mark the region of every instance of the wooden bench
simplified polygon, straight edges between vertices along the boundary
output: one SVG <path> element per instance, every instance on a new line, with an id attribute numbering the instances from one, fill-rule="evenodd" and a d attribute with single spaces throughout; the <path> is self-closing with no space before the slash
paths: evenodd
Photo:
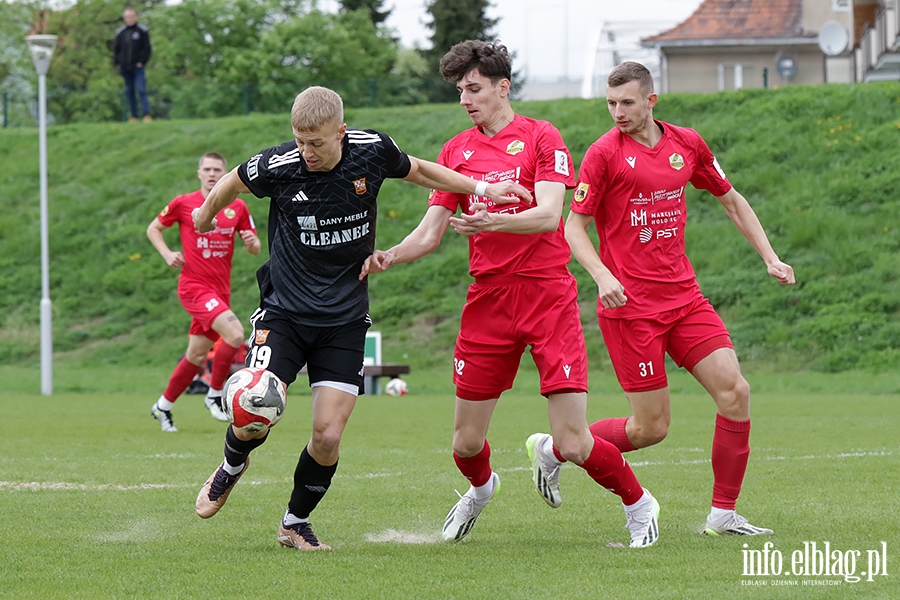
<path id="1" fill-rule="evenodd" d="M 391 378 L 410 373 L 410 365 L 404 364 L 381 364 L 377 365 L 364 365 L 365 391 L 366 395 L 380 395 L 382 391 L 382 387 L 380 384 L 380 378 L 385 377 Z M 307 369 L 305 365 L 299 374 L 307 375 Z"/>

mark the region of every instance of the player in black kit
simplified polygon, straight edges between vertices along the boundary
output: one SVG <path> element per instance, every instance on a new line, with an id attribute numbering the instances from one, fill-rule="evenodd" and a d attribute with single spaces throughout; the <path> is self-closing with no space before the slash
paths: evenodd
<path id="1" fill-rule="evenodd" d="M 312 393 L 312 437 L 300 456 L 294 475 L 294 486 L 286 513 L 279 527 L 278 540 L 283 546 L 306 550 L 331 549 L 314 535 L 307 518 L 326 492 L 336 471 L 342 434 L 363 385 L 364 338 L 369 325 L 367 280 L 358 280 L 363 263 L 374 250 L 378 192 L 385 178 L 398 178 L 429 188 L 484 197 L 499 203 L 533 200 L 528 190 L 512 181 L 488 185 L 436 164 L 406 155 L 388 135 L 372 130 L 347 129 L 340 95 L 324 87 L 310 87 L 297 96 L 290 114 L 295 140 L 264 150 L 222 177 L 193 218 L 201 233 L 215 228 L 214 216 L 241 192 L 271 198 L 268 225 L 269 261 L 256 273 L 260 289 L 260 306 L 251 319 L 253 330 L 246 366 L 268 369 L 289 386 L 306 364 Z M 254 434 L 229 426 L 225 438 L 225 459 L 200 490 L 195 510 L 203 519 L 215 515 L 248 465 L 249 453 L 264 442 L 269 431 Z"/>

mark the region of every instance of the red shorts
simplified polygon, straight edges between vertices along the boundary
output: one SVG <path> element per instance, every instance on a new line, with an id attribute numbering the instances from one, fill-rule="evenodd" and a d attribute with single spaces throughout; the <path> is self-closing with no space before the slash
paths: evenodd
<path id="1" fill-rule="evenodd" d="M 221 314 L 229 309 L 230 294 L 220 294 L 210 288 L 191 286 L 178 289 L 179 298 L 183 307 L 192 317 L 189 334 L 194 335 L 203 335 L 212 340 L 216 340 L 219 336 L 212 328 L 213 321 Z"/>
<path id="2" fill-rule="evenodd" d="M 722 348 L 733 348 L 727 329 L 719 316 L 706 298 L 701 298 L 686 306 L 645 317 L 630 319 L 621 319 L 598 317 L 600 328 L 619 382 L 625 392 L 641 392 L 661 389 L 667 386 L 665 367 L 665 353 L 669 354 L 677 365 L 691 372 L 698 362 L 716 350 Z"/>
<path id="3" fill-rule="evenodd" d="M 587 391 L 587 355 L 577 299 L 577 288 L 574 278 L 543 280 L 510 276 L 492 279 L 490 283 L 476 282 L 470 286 L 461 319 L 461 325 L 454 356 L 454 380 L 459 398 L 467 400 L 485 400 L 497 398 L 512 386 L 526 347 L 531 345 L 531 353 L 540 374 L 540 393 L 545 396 L 552 393 Z"/>

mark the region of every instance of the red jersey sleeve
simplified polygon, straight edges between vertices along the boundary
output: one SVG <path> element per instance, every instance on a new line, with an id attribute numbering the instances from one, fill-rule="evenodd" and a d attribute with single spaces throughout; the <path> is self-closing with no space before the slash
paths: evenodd
<path id="1" fill-rule="evenodd" d="M 249 230 L 253 232 L 254 235 L 258 235 L 252 216 L 246 204 L 243 200 L 237 199 L 234 203 L 240 207 L 239 220 L 236 229 L 237 232 Z"/>
<path id="2" fill-rule="evenodd" d="M 594 215 L 597 211 L 600 203 L 605 193 L 607 185 L 607 169 L 609 161 L 609 153 L 598 141 L 590 146 L 582 162 L 579 174 L 578 183 L 569 209 L 579 214 Z"/>
<path id="3" fill-rule="evenodd" d="M 538 156 L 534 179 L 535 183 L 540 181 L 559 182 L 563 183 L 567 189 L 572 189 L 574 185 L 574 168 L 571 156 L 557 128 L 546 122 L 542 122 L 542 126 L 537 135 Z"/>
<path id="4" fill-rule="evenodd" d="M 459 207 L 465 207 L 466 194 L 458 194 L 436 190 L 432 190 L 429 198 L 428 207 L 436 205 L 441 206 L 455 213 Z M 454 138 L 444 145 L 436 161 L 440 165 L 456 170 L 456 165 L 450 164 L 448 160 L 449 151 L 448 146 L 456 139 Z"/>
<path id="5" fill-rule="evenodd" d="M 695 149 L 697 156 L 697 166 L 692 175 L 690 181 L 695 188 L 708 191 L 715 196 L 721 196 L 731 190 L 732 186 L 705 141 L 697 132 L 690 130 L 695 138 Z"/>
<path id="6" fill-rule="evenodd" d="M 164 227 L 170 227 L 179 221 L 179 212 L 178 210 L 181 203 L 181 196 L 178 196 L 170 201 L 157 216 L 159 220 Z"/>

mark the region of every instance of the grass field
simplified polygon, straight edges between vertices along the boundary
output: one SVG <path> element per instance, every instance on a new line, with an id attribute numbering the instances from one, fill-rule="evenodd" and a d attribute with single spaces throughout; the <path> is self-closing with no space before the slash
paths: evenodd
<path id="1" fill-rule="evenodd" d="M 550 510 L 533 491 L 524 440 L 532 432 L 546 429 L 546 404 L 536 393 L 534 370 L 527 369 L 497 407 L 490 435 L 494 465 L 504 485 L 465 542 L 449 546 L 438 541 L 443 518 L 465 485 L 449 454 L 453 405 L 448 372 L 413 372 L 409 397 L 361 397 L 346 433 L 337 477 L 312 520 L 320 537 L 335 548 L 334 552 L 303 554 L 278 547 L 274 533 L 286 504 L 296 458 L 309 436 L 309 395 L 303 380 L 291 389 L 288 413 L 267 443 L 254 453 L 254 462 L 220 514 L 205 522 L 192 511 L 197 490 L 221 457 L 224 428 L 205 413 L 198 396 L 183 396 L 175 410 L 178 434 L 162 434 L 147 410 L 168 377 L 165 367 L 124 372 L 74 371 L 59 365 L 54 396 L 40 397 L 37 368 L 0 367 L 7 389 L 0 397 L 7 424 L 0 446 L 0 598 L 240 598 L 311 597 L 341 599 L 462 598 L 867 598 L 899 598 L 897 488 L 900 465 L 900 396 L 895 378 L 860 375 L 829 376 L 749 374 L 754 386 L 752 456 L 739 509 L 754 522 L 776 529 L 772 538 L 710 538 L 696 534 L 707 511 L 712 481 L 709 459 L 713 422 L 713 404 L 693 382 L 679 373 L 673 376 L 673 423 L 667 441 L 628 456 L 641 482 L 655 493 L 662 506 L 660 540 L 652 549 L 628 550 L 623 511 L 615 498 L 570 464 L 562 472 L 563 507 Z M 842 577 L 744 576 L 744 549 L 761 550 L 769 540 L 790 569 L 792 553 L 812 541 L 846 553 L 861 551 L 855 574 L 866 569 L 866 551 L 887 548 L 887 575 L 848 584 Z M 626 403 L 608 373 L 593 374 L 589 418 L 628 414 Z"/>

